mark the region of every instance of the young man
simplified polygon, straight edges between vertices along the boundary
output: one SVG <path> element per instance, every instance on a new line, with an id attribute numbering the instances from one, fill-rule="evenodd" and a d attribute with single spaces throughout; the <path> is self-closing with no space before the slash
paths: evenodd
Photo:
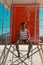
<path id="1" fill-rule="evenodd" d="M 19 46 L 18 47 L 19 43 L 25 42 L 24 43 L 26 42 L 29 46 L 28 47 L 27 59 L 28 57 L 29 59 L 29 54 L 32 47 L 32 45 L 30 41 L 30 36 L 29 29 L 28 31 L 25 27 L 26 24 L 24 22 L 22 23 L 21 24 L 21 28 L 19 32 L 18 33 L 18 40 L 16 46 L 17 51 L 18 53 L 18 57 L 20 57 Z"/>

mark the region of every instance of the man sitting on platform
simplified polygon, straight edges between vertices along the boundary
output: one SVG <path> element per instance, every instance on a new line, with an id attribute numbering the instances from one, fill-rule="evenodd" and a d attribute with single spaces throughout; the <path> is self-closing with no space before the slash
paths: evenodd
<path id="1" fill-rule="evenodd" d="M 18 40 L 16 44 L 16 48 L 18 53 L 18 57 L 20 57 L 19 46 L 18 45 L 23 42 L 28 44 L 29 45 L 28 48 L 27 58 L 29 58 L 29 54 L 32 47 L 32 43 L 30 41 L 30 35 L 29 30 L 26 29 L 25 26 L 26 25 L 23 21 L 21 24 L 21 28 L 19 32 L 18 33 Z"/>

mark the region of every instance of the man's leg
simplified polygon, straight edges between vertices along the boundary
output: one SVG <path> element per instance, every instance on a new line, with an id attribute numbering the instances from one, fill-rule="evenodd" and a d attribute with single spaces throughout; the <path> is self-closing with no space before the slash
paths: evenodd
<path id="1" fill-rule="evenodd" d="M 18 57 L 20 57 L 19 46 L 19 42 L 20 44 L 19 39 L 16 44 L 17 54 L 18 52 Z"/>
<path id="2" fill-rule="evenodd" d="M 28 42 L 28 46 L 29 44 L 28 49 L 27 58 L 29 58 L 29 54 L 32 47 L 32 44 L 29 40 Z"/>

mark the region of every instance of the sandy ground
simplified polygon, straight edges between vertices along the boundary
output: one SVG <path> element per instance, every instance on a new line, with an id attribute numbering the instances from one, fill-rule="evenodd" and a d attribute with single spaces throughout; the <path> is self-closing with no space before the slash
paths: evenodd
<path id="1" fill-rule="evenodd" d="M 43 56 L 41 50 L 40 50 L 40 53 L 39 53 L 39 51 L 32 56 L 29 59 L 25 60 L 25 61 L 28 65 L 43 65 L 42 63 Z M 17 61 L 17 62 L 14 62 L 18 58 L 16 57 L 13 54 L 9 52 L 9 54 L 5 65 L 17 65 L 20 62 L 20 60 Z M 21 53 L 21 55 L 20 56 L 22 57 L 22 53 L 23 55 L 27 53 L 28 46 L 24 45 L 19 46 L 19 50 L 21 50 L 20 53 Z M 3 50 L 4 48 L 4 45 L 0 45 L 0 58 Z M 13 48 L 9 49 L 12 51 L 17 55 L 17 52 Z M 33 46 L 32 49 L 36 48 L 36 50 L 33 51 L 33 52 L 30 52 L 30 55 L 39 48 L 36 48 L 36 46 Z M 26 65 L 22 63 L 18 65 Z M 41 54 L 42 57 L 42 59 L 41 59 L 40 54 Z M 23 59 L 28 56 L 27 55 L 24 58 L 21 58 Z M 15 47 L 16 48 L 16 46 L 13 45 L 13 47 Z M 15 58 L 12 59 L 12 57 L 15 57 Z M 7 46 L 9 48 L 9 45 Z M 22 51 L 22 50 L 25 50 L 25 51 Z M 11 63 L 14 62 L 14 64 Z M 43 46 L 42 46 L 43 49 Z M 6 50 L 7 53 L 7 50 Z M 33 62 L 31 63 L 31 62 Z M 39 47 L 40 48 L 40 47 Z"/>

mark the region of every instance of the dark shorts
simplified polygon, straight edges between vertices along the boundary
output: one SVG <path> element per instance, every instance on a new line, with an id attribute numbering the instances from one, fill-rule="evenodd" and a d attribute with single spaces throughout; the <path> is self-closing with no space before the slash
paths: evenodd
<path id="1" fill-rule="evenodd" d="M 30 40 L 17 40 L 17 43 L 22 43 L 20 44 L 24 43 L 28 43 L 26 44 L 31 43 Z"/>

